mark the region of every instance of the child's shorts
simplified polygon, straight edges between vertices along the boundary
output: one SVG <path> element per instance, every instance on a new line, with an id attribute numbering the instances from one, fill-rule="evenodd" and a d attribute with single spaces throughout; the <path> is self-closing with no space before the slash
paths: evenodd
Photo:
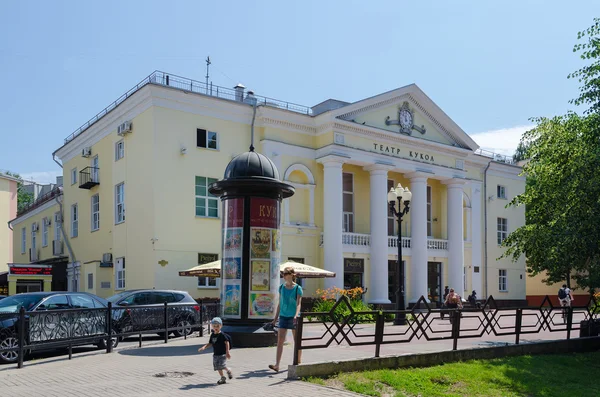
<path id="1" fill-rule="evenodd" d="M 213 366 L 215 371 L 220 370 L 226 369 L 226 355 L 213 355 Z"/>
<path id="2" fill-rule="evenodd" d="M 278 328 L 285 329 L 295 329 L 294 321 L 294 317 L 288 317 L 280 316 L 279 319 Z"/>

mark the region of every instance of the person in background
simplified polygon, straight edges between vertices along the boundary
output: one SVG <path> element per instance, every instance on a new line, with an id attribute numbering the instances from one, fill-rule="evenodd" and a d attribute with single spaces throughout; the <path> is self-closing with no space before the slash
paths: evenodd
<path id="1" fill-rule="evenodd" d="M 302 287 L 295 282 L 295 270 L 291 267 L 286 267 L 283 272 L 285 283 L 280 286 L 279 291 L 279 303 L 275 312 L 275 317 L 273 321 L 274 326 L 279 319 L 278 332 L 278 337 L 276 355 L 276 363 L 273 365 L 269 365 L 269 368 L 275 372 L 279 372 L 281 358 L 283 351 L 283 347 L 287 334 L 287 330 L 291 328 L 293 335 L 295 345 L 296 337 L 296 330 L 297 318 L 301 309 L 301 303 L 303 292 Z M 301 350 L 298 353 L 298 364 L 301 360 Z"/>
<path id="2" fill-rule="evenodd" d="M 566 284 L 563 284 L 561 289 L 559 289 L 558 294 L 559 301 L 562 308 L 562 314 L 563 322 L 565 322 L 566 321 L 568 306 L 569 308 L 574 300 L 570 288 L 568 288 Z"/>
<path id="3" fill-rule="evenodd" d="M 442 309 L 446 306 L 445 303 L 447 297 L 449 293 L 449 287 L 447 286 L 445 286 L 444 291 L 442 305 Z M 441 312 L 441 319 L 443 320 L 445 315 L 444 312 Z"/>
<path id="4" fill-rule="evenodd" d="M 455 292 L 453 288 L 449 289 L 449 293 L 446 298 L 445 302 L 445 306 L 450 309 L 462 309 L 463 306 L 461 296 L 456 293 Z M 452 323 L 453 316 L 451 314 L 449 317 L 450 322 Z"/>

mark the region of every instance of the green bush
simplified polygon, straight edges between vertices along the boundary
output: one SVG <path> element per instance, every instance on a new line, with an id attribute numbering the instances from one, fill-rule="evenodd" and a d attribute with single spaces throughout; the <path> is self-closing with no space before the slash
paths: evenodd
<path id="1" fill-rule="evenodd" d="M 314 312 L 322 312 L 329 313 L 337 301 L 332 299 L 319 299 L 316 300 L 312 310 Z M 350 310 L 344 302 L 339 304 L 333 314 L 333 318 L 338 322 L 342 322 L 346 317 L 350 315 Z M 359 299 L 349 299 L 350 304 L 354 312 L 374 311 L 373 306 L 365 303 Z M 350 321 L 350 323 L 374 323 L 376 320 L 376 313 L 370 314 L 355 314 Z M 315 316 L 307 315 L 306 318 L 310 321 L 314 318 L 320 321 L 331 322 L 332 320 L 331 315 L 321 315 Z M 395 319 L 395 315 L 387 312 L 384 316 L 384 322 L 390 322 Z M 406 319 L 410 322 L 415 320 L 410 313 L 406 313 Z"/>

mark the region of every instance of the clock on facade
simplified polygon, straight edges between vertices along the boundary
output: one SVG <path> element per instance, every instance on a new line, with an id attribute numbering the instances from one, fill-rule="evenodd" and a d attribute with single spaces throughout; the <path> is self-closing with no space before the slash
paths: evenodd
<path id="1" fill-rule="evenodd" d="M 421 127 L 414 125 L 414 115 L 413 111 L 409 107 L 408 102 L 404 102 L 402 106 L 398 110 L 398 120 L 390 120 L 390 116 L 386 117 L 385 122 L 386 125 L 397 125 L 401 128 L 399 132 L 404 134 L 411 135 L 413 129 L 418 131 L 422 134 L 425 134 L 426 130 L 423 124 Z"/>

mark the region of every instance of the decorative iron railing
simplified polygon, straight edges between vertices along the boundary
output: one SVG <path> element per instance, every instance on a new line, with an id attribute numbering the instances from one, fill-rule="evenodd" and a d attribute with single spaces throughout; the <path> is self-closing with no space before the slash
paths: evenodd
<path id="1" fill-rule="evenodd" d="M 596 311 L 596 300 L 592 297 L 586 306 L 555 307 L 547 295 L 539 307 L 499 308 L 492 295 L 478 307 L 459 309 L 436 309 L 431 307 L 425 298 L 421 297 L 411 310 L 396 311 L 390 310 L 354 311 L 347 297 L 342 295 L 329 312 L 302 312 L 298 319 L 295 343 L 294 366 L 298 364 L 298 350 L 304 350 L 328 348 L 332 345 L 360 346 L 371 345 L 375 346 L 375 357 L 379 357 L 381 345 L 404 343 L 422 339 L 428 341 L 453 340 L 453 350 L 457 350 L 458 339 L 479 338 L 487 335 L 515 337 L 515 343 L 519 344 L 522 335 L 537 334 L 543 331 L 556 332 L 566 332 L 566 339 L 570 339 L 573 331 L 579 331 L 581 336 L 597 335 L 600 330 L 600 320 Z M 407 319 L 406 326 L 396 326 L 389 322 L 398 313 L 404 313 Z M 448 323 L 440 324 L 439 319 L 447 316 Z"/>
<path id="2" fill-rule="evenodd" d="M 93 344 L 106 348 L 107 352 L 111 352 L 120 338 L 137 336 L 141 348 L 143 334 L 158 334 L 164 336 L 164 343 L 168 342 L 169 334 L 174 333 L 178 336 L 186 337 L 198 330 L 201 336 L 208 331 L 210 319 L 218 315 L 220 308 L 220 303 L 194 304 L 165 304 L 165 305 L 112 307 L 112 303 L 106 308 L 46 310 L 27 312 L 22 308 L 18 313 L 0 313 L 0 361 L 17 363 L 18 369 L 22 367 L 25 354 L 31 351 L 64 347 L 69 347 L 69 359 L 71 359 L 73 346 Z"/>

